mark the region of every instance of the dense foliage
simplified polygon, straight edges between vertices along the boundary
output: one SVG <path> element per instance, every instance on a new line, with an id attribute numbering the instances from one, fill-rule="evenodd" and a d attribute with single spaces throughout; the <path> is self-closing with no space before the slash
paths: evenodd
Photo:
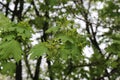
<path id="1" fill-rule="evenodd" d="M 120 12 L 119 8 L 120 8 L 120 0 L 0 0 L 0 11 L 1 9 L 0 18 L 0 74 L 10 76 L 16 80 L 74 80 L 114 80 L 120 77 L 120 46 L 120 26 L 119 22 Z M 36 34 L 40 36 L 35 39 L 33 38 Z"/>

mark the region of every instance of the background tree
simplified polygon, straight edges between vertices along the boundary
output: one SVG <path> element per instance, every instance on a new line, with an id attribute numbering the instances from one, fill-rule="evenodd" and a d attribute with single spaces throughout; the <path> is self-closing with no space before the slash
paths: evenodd
<path id="1" fill-rule="evenodd" d="M 0 18 L 0 73 L 5 75 L 9 75 L 17 80 L 29 80 L 27 79 L 36 80 L 45 80 L 48 78 L 51 80 L 78 80 L 82 79 L 93 80 L 114 80 L 118 78 L 120 73 L 119 70 L 119 64 L 120 66 L 119 59 L 120 55 L 119 54 L 120 50 L 119 48 L 120 44 L 119 39 L 120 39 L 119 34 L 119 9 L 120 1 L 112 0 L 0 0 L 0 11 L 1 9 Z M 39 34 L 39 37 L 36 39 L 38 43 L 33 45 L 32 42 L 36 41 L 32 39 L 34 34 Z M 47 64 L 44 69 L 40 67 L 43 64 Z M 92 52 L 88 52 L 88 48 L 91 48 Z M 23 74 L 27 74 L 27 77 L 23 77 L 22 73 Z M 46 62 L 41 62 L 46 59 Z M 31 61 L 37 61 L 33 63 Z M 24 69 L 27 72 L 23 72 Z M 84 52 L 87 51 L 87 54 Z"/>

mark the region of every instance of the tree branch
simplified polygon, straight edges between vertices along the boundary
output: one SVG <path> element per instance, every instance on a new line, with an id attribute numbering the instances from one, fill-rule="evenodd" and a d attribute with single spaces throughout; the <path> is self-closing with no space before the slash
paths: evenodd
<path id="1" fill-rule="evenodd" d="M 24 0 L 20 0 L 19 4 L 20 2 L 20 5 L 18 13 L 18 18 L 21 22 L 22 18 L 22 14 L 24 5 Z"/>
<path id="2" fill-rule="evenodd" d="M 37 61 L 35 70 L 35 74 L 33 80 L 39 80 L 39 78 L 40 66 L 42 57 L 40 56 L 38 60 Z"/>
<path id="3" fill-rule="evenodd" d="M 36 15 L 39 16 L 40 16 L 39 12 L 36 7 L 35 4 L 34 0 L 32 0 L 31 3 L 33 6 L 35 10 Z"/>
<path id="4" fill-rule="evenodd" d="M 23 56 L 24 54 L 24 59 L 26 66 L 28 70 L 28 73 L 33 80 L 33 74 L 32 74 L 29 62 L 27 58 L 29 56 L 27 54 L 29 50 L 27 50 L 31 48 L 29 47 L 25 47 L 28 45 L 25 45 L 24 53 Z"/>
<path id="5" fill-rule="evenodd" d="M 5 16 L 9 15 L 8 14 L 9 8 L 9 3 L 11 2 L 7 2 L 6 7 L 6 9 L 5 14 L 6 12 Z"/>
<path id="6" fill-rule="evenodd" d="M 18 11 L 17 10 L 18 5 L 19 1 L 20 0 L 16 0 L 14 3 L 15 6 L 14 9 L 12 16 L 11 21 L 13 21 L 15 16 L 16 16 Z"/>
<path id="7" fill-rule="evenodd" d="M 8 2 L 7 4 L 3 4 L 1 1 L 0 3 L 3 7 L 7 7 L 8 6 Z M 11 12 L 14 12 L 8 7 L 7 9 Z"/>

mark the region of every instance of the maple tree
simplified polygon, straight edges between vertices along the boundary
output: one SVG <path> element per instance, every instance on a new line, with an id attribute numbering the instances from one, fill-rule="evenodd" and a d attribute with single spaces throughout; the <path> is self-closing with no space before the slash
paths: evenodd
<path id="1" fill-rule="evenodd" d="M 119 50 L 120 45 L 119 28 L 119 10 L 120 0 L 14 0 L 4 0 L 0 2 L 0 11 L 1 9 L 0 18 L 0 72 L 1 74 L 13 77 L 16 80 L 46 80 L 47 78 L 51 80 L 78 80 L 82 79 L 91 80 L 114 80 L 119 78 L 120 71 L 119 73 L 120 57 Z M 38 34 L 40 36 L 35 40 L 32 39 L 34 34 Z M 45 69 L 41 68 L 42 64 L 48 64 L 43 68 Z M 87 47 L 91 48 L 92 52 L 88 51 Z M 31 44 L 35 41 L 39 42 L 36 44 Z M 22 77 L 25 73 L 28 77 Z M 22 69 L 26 70 L 24 73 Z M 87 53 L 84 53 L 86 49 Z M 45 58 L 45 62 L 41 62 L 44 60 Z M 30 62 L 33 61 L 34 63 Z"/>

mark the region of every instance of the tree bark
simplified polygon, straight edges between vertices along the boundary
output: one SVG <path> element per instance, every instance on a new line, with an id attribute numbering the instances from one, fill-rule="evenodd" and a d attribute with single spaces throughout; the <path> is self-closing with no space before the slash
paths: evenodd
<path id="1" fill-rule="evenodd" d="M 39 80 L 39 76 L 40 70 L 41 58 L 42 58 L 41 55 L 37 61 L 36 66 L 35 70 L 36 68 L 35 73 L 35 75 L 33 79 L 34 80 Z"/>
<path id="2" fill-rule="evenodd" d="M 22 62 L 20 60 L 17 64 L 16 62 L 16 73 L 15 80 L 22 80 Z"/>

